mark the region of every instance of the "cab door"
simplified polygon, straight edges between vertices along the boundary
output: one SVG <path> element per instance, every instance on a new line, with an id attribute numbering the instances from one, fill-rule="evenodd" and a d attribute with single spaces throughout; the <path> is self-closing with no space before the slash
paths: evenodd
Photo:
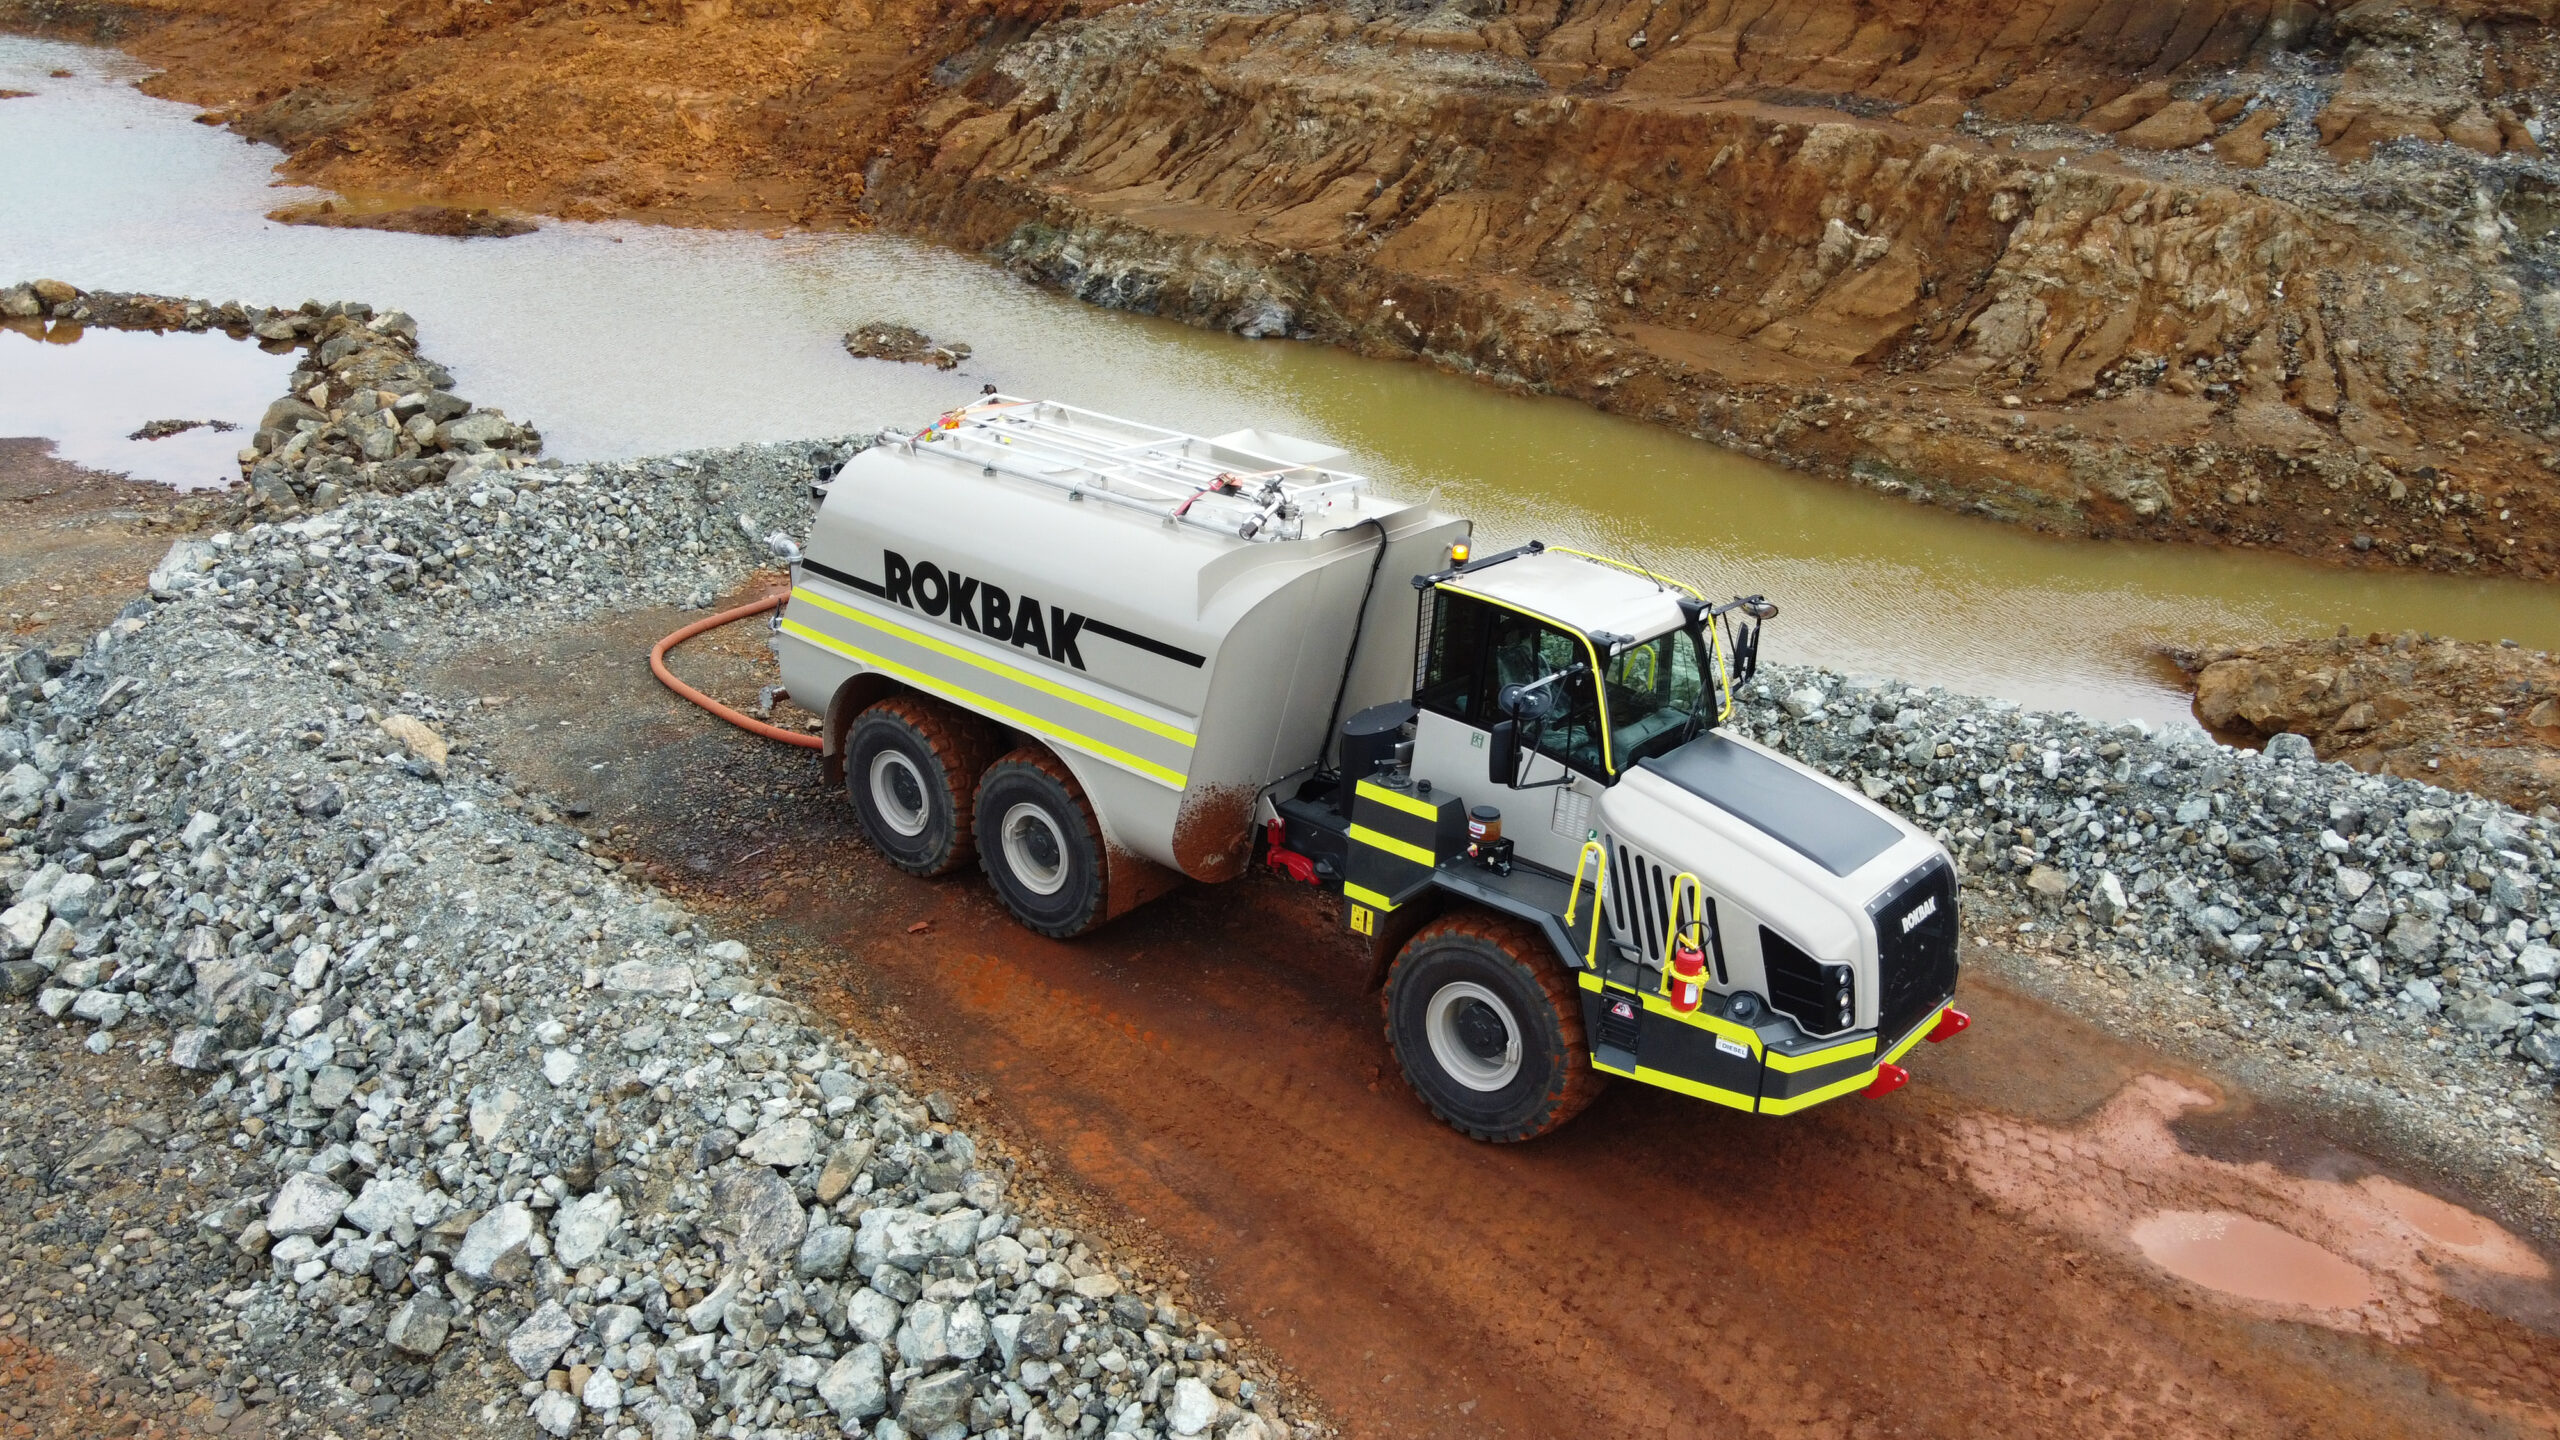
<path id="1" fill-rule="evenodd" d="M 1487 774 L 1490 727 L 1500 717 L 1496 701 L 1504 685 L 1527 684 L 1590 659 L 1583 638 L 1535 617 L 1444 589 L 1437 592 L 1415 700 L 1417 712 L 1413 774 L 1476 805 L 1497 806 L 1518 857 L 1570 875 L 1586 840 L 1595 837 L 1597 799 L 1605 785 L 1602 718 L 1595 688 L 1588 673 L 1563 681 L 1562 705 L 1522 748 L 1521 788 L 1505 788 Z"/>

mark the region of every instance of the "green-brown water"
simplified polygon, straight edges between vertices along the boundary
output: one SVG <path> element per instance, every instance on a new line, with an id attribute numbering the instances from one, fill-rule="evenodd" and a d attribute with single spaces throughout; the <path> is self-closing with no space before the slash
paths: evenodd
<path id="1" fill-rule="evenodd" d="M 1720 591 L 1760 590 L 1785 607 L 1766 653 L 2106 715 L 2179 716 L 2184 703 L 2151 655 L 2154 648 L 2330 630 L 2408 629 L 2560 647 L 2560 595 L 2544 585 L 2335 570 L 2259 553 L 2059 541 L 1802 477 L 1678 435 L 1562 402 L 1519 398 L 1422 368 L 1282 342 L 1250 342 L 1077 304 L 935 247 L 868 235 L 764 236 L 561 223 L 519 240 L 471 241 L 272 225 L 263 212 L 314 192 L 271 185 L 276 152 L 191 123 L 191 110 L 137 94 L 132 63 L 110 52 L 0 36 L 0 86 L 38 92 L 0 105 L 0 193 L 24 202 L 0 207 L 0 280 L 47 274 L 81 285 L 273 304 L 344 297 L 409 310 L 464 394 L 540 426 L 556 455 L 575 460 L 916 424 L 994 384 L 1207 434 L 1250 424 L 1341 444 L 1384 485 L 1475 517 L 1487 546 L 1533 536 L 1636 555 Z M 970 365 L 950 373 L 847 358 L 841 333 L 870 319 L 897 320 L 976 348 Z M 51 435 L 94 417 L 30 418 L 0 400 L 0 419 Z M 202 365 L 246 349 L 203 346 Z"/>

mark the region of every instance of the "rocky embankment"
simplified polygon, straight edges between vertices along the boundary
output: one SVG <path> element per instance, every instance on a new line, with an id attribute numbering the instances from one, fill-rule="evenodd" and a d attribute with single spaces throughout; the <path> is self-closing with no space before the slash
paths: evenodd
<path id="1" fill-rule="evenodd" d="M 12 998 L 0 1034 L 29 1070 L 61 1064 L 64 1086 L 0 1101 L 28 1114 L 0 1127 L 12 1188 L 0 1193 L 0 1332 L 71 1350 L 132 1413 L 254 1433 L 317 1435 L 359 1423 L 423 1435 L 473 1423 L 563 1435 L 1191 1436 L 1245 1440 L 1291 1433 L 1273 1379 L 1154 1276 L 1061 1219 L 998 1149 L 973 1140 L 945 1095 L 915 1093 L 908 1066 L 777 995 L 755 957 L 474 757 L 472 703 L 403 688 L 405 667 L 605 607 L 708 601 L 764 558 L 754 535 L 805 528 L 813 463 L 839 460 L 853 441 L 575 468 L 483 448 L 308 515 L 180 540 L 124 614 L 87 644 L 17 652 L 0 673 L 0 987 Z M 277 315 L 301 339 L 418 365 L 396 319 L 342 305 Z M 104 1075 L 163 1076 L 164 1102 L 56 1114 L 87 1059 Z M 270 465 L 340 420 L 267 426 Z M 54 1024 L 95 1054 L 54 1059 Z"/>
<path id="2" fill-rule="evenodd" d="M 182 524 L 236 524 L 326 509 L 363 490 L 397 494 L 446 479 L 458 470 L 512 464 L 541 450 L 539 432 L 454 396 L 450 371 L 418 354 L 416 322 L 398 311 L 378 314 L 362 303 L 324 305 L 313 300 L 289 309 L 87 290 L 43 278 L 0 289 L 0 319 L 66 326 L 162 331 L 221 331 L 303 356 L 283 395 L 266 410 L 240 460 L 245 483 L 228 494 L 181 497 L 172 510 Z"/>
<path id="3" fill-rule="evenodd" d="M 480 209 L 435 205 L 424 205 L 382 210 L 339 209 L 335 202 L 325 200 L 284 207 L 268 213 L 267 218 L 279 223 L 320 228 L 362 229 L 460 239 L 506 239 L 534 233 L 539 225 L 521 217 Z"/>
<path id="4" fill-rule="evenodd" d="M 2560 666 L 2547 651 L 2528 651 L 2514 644 L 2465 642 L 2408 632 L 2388 636 L 2378 633 L 2180 653 L 2172 657 L 2194 678 L 2197 717 L 2216 732 L 2247 741 L 2292 731 L 2308 738 L 2319 755 L 2363 771 L 2395 774 L 2489 796 L 2521 810 L 2560 819 L 2560 702 Z"/>
<path id="5" fill-rule="evenodd" d="M 2303 0 L 2001 12 L 1933 0 L 1886 15 L 1842 0 L 1566 0 L 1413 8 L 1343 0 L 1283 7 L 1189 0 L 1120 5 L 662 1 L 578 12 L 438 2 L 395 27 L 358 4 L 135 0 L 101 19 L 165 73 L 153 87 L 291 152 L 291 174 L 338 188 L 488 194 L 578 218 L 621 213 L 707 224 L 884 224 L 986 252 L 1093 301 L 1261 335 L 1302 335 L 1600 405 L 1897 495 L 2067 532 L 2276 547 L 2345 562 L 2547 577 L 2560 572 L 2554 457 L 2560 169 L 2543 151 L 2560 65 L 2549 8 L 2438 0 Z M 0 0 L 0 21 L 69 23 L 84 6 Z"/>

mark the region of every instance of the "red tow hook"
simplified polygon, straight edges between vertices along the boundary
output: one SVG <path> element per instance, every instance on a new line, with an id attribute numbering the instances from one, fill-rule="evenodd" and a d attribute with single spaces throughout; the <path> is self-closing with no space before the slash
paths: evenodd
<path id="1" fill-rule="evenodd" d="M 1315 884 L 1318 879 L 1313 859 L 1286 847 L 1284 822 L 1274 818 L 1268 824 L 1266 832 L 1266 863 L 1289 879 L 1302 883 Z"/>
<path id="2" fill-rule="evenodd" d="M 1932 1043 L 1941 1043 L 1965 1031 L 1972 1023 L 1968 1014 L 1951 1006 L 1942 1011 L 1937 1021 L 1925 1038 Z"/>
<path id="3" fill-rule="evenodd" d="M 1909 1082 L 1910 1075 L 1907 1070 L 1893 1063 L 1888 1062 L 1879 1065 L 1874 1079 L 1861 1093 L 1869 1098 L 1881 1098 L 1901 1088 Z"/>

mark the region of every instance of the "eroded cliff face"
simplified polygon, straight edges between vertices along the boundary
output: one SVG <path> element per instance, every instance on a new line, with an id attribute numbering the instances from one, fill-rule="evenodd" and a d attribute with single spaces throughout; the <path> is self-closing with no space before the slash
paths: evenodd
<path id="1" fill-rule="evenodd" d="M 2477 36 L 2444 11 L 2336 16 L 2311 6 L 1662 5 L 1630 1 L 1485 14 L 1149 4 L 1046 27 L 918 111 L 872 176 L 872 206 L 891 224 L 989 250 L 1095 300 L 1257 333 L 1317 337 L 1579 397 L 1864 483 L 2073 531 L 2232 538 L 2314 552 L 2540 573 L 2555 564 L 2539 429 L 2554 419 L 2553 307 L 2542 295 L 2546 237 L 2513 219 L 2547 191 L 2524 84 L 2548 32 Z M 2469 146 L 2408 127 L 2489 115 Z M 2482 57 L 2512 55 L 2494 88 Z"/>
<path id="2" fill-rule="evenodd" d="M 2540 151 L 2560 56 L 2542 4 L 1893 0 L 1456 0 L 1448 4 L 889 0 L 441 0 L 386 13 L 333 0 L 139 0 L 133 47 L 171 69 L 159 84 L 295 151 L 294 171 L 322 183 L 695 223 L 885 224 L 986 252 L 1095 301 L 1260 335 L 1314 338 L 1584 399 L 1860 484 L 2065 531 L 2275 546 L 2345 560 L 2545 576 L 2560 569 L 2560 522 L 2544 429 L 2560 422 L 2560 171 Z"/>

